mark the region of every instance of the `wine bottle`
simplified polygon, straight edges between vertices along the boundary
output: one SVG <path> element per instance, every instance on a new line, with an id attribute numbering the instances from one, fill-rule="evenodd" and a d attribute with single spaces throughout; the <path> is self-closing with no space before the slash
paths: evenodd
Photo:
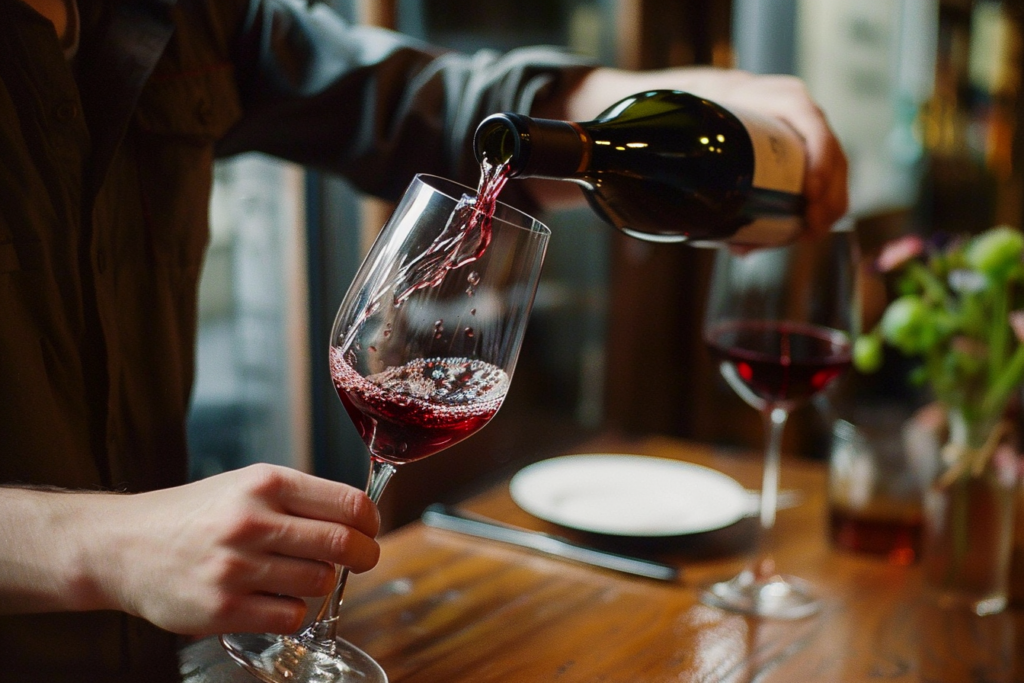
<path id="1" fill-rule="evenodd" d="M 802 229 L 804 204 L 802 192 L 805 159 L 803 143 L 795 131 L 776 119 L 750 112 L 729 109 L 686 92 L 658 90 L 635 94 L 616 103 L 591 122 L 576 122 L 535 118 L 513 113 L 497 113 L 482 120 L 475 133 L 474 145 L 477 161 L 496 167 L 503 164 L 509 178 L 541 177 L 571 181 L 580 185 L 594 210 L 607 222 L 631 236 L 654 242 L 724 243 L 756 246 L 781 245 L 794 239 Z"/>

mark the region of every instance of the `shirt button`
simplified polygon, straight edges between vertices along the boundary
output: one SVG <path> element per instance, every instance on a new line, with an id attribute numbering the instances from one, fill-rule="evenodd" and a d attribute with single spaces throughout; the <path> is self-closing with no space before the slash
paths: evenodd
<path id="1" fill-rule="evenodd" d="M 78 115 L 78 108 L 76 103 L 72 100 L 63 100 L 54 105 L 53 112 L 54 118 L 61 123 L 67 123 L 73 121 Z"/>

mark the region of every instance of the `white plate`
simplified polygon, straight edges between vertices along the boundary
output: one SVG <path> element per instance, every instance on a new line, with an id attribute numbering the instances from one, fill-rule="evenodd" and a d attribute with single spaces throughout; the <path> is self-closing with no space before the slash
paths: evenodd
<path id="1" fill-rule="evenodd" d="M 570 528 L 611 535 L 650 537 L 691 534 L 722 528 L 738 521 L 750 508 L 750 495 L 737 481 L 713 469 L 676 460 L 634 455 L 606 454 L 588 454 L 557 457 L 527 466 L 514 475 L 510 483 L 510 495 L 520 507 L 534 516 Z"/>

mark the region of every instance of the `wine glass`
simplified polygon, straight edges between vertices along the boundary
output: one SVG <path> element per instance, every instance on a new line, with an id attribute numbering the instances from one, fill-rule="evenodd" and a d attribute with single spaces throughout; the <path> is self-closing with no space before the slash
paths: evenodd
<path id="1" fill-rule="evenodd" d="M 331 331 L 330 366 L 335 389 L 370 453 L 370 472 L 366 491 L 375 504 L 398 465 L 427 457 L 466 438 L 484 426 L 498 410 L 508 390 L 536 290 L 550 230 L 535 219 L 494 199 L 499 187 L 481 188 L 475 197 L 471 189 L 435 176 L 418 175 L 411 183 L 359 269 L 339 309 Z M 310 626 L 294 635 L 231 633 L 220 638 L 232 658 L 261 680 L 276 683 L 385 683 L 388 677 L 369 655 L 336 635 L 348 568 L 339 568 L 337 585 Z"/>
<path id="2" fill-rule="evenodd" d="M 716 254 L 703 330 L 705 343 L 725 380 L 740 397 L 763 415 L 766 437 L 760 505 L 760 533 L 753 560 L 735 577 L 703 588 L 702 602 L 733 611 L 762 616 L 793 619 L 808 616 L 819 610 L 820 602 L 806 581 L 777 572 L 772 548 L 780 465 L 781 439 L 789 413 L 829 386 L 850 364 L 852 340 L 856 338 L 859 310 L 855 278 L 857 270 L 856 240 L 847 221 L 839 222 L 827 236 L 801 240 L 788 246 L 740 253 L 722 249 Z"/>

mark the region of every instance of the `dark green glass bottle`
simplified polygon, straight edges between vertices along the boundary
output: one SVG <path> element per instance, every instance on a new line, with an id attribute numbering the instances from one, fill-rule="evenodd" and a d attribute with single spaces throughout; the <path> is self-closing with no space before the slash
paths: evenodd
<path id="1" fill-rule="evenodd" d="M 571 181 L 579 184 L 596 212 L 607 222 L 631 236 L 656 242 L 727 243 L 759 246 L 778 245 L 792 241 L 802 229 L 804 204 L 802 190 L 805 159 L 803 143 L 795 132 L 777 120 L 753 113 L 731 111 L 713 102 L 685 92 L 660 90 L 640 93 L 619 101 L 591 122 L 579 122 L 539 119 L 512 113 L 498 113 L 484 119 L 477 128 L 474 143 L 477 159 L 493 165 L 506 164 L 509 178 L 541 177 Z"/>

